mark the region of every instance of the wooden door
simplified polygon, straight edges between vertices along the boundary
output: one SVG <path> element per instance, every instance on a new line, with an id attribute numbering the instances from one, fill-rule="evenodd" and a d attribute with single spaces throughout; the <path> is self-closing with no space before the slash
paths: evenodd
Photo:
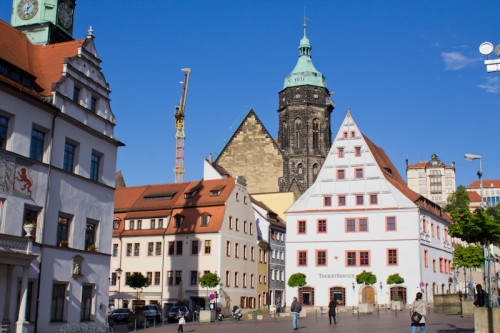
<path id="1" fill-rule="evenodd" d="M 373 288 L 368 286 L 367 286 L 362 289 L 362 303 L 375 303 L 375 293 Z"/>

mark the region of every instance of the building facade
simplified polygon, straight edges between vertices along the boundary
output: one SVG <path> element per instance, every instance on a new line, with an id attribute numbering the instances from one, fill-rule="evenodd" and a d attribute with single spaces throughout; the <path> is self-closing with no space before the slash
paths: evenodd
<path id="1" fill-rule="evenodd" d="M 0 20 L 0 89 L 1 157 L 0 198 L 1 205 L 0 236 L 0 317 L 4 331 L 54 332 L 64 325 L 85 322 L 107 322 L 109 256 L 110 252 L 117 148 L 122 145 L 114 136 L 115 119 L 110 107 L 109 86 L 101 71 L 92 33 L 85 39 L 46 45 L 35 45 L 22 33 Z M 34 227 L 31 249 L 26 248 L 26 224 Z M 13 17 L 19 14 L 20 1 L 14 1 Z"/>
<path id="2" fill-rule="evenodd" d="M 298 295 L 303 306 L 327 306 L 331 298 L 337 299 L 340 305 L 350 307 L 365 303 L 388 304 L 397 297 L 410 304 L 416 292 L 423 291 L 425 300 L 432 302 L 434 293 L 454 292 L 449 281 L 451 274 L 452 250 L 447 231 L 450 222 L 446 219 L 439 206 L 409 189 L 383 150 L 363 135 L 348 112 L 336 136 L 327 158 L 315 182 L 287 211 L 286 269 L 286 280 L 294 273 L 303 272 L 307 278 L 307 285 L 298 289 Z M 373 273 L 377 278 L 376 285 L 364 286 L 356 283 L 356 276 L 365 270 Z M 387 285 L 387 276 L 398 273 L 405 281 L 398 285 Z M 297 293 L 297 289 L 287 287 L 286 298 L 288 305 Z"/>
<path id="3" fill-rule="evenodd" d="M 483 180 L 483 199 L 487 207 L 494 207 L 500 204 L 500 180 Z M 481 196 L 481 183 L 479 179 L 466 187 L 468 192 L 471 196 L 471 203 L 472 201 L 472 193 L 478 194 L 479 198 L 479 203 Z M 474 196 L 474 199 L 477 199 L 477 196 Z"/>
<path id="4" fill-rule="evenodd" d="M 257 257 L 258 245 L 257 232 L 252 205 L 243 178 L 225 178 L 219 179 L 173 184 L 120 188 L 116 190 L 115 221 L 115 230 L 113 234 L 113 255 L 111 259 L 111 280 L 110 295 L 113 300 L 115 294 L 124 292 L 134 294 L 135 290 L 126 285 L 126 277 L 136 271 L 151 278 L 151 285 L 138 293 L 139 299 L 135 304 L 160 304 L 165 311 L 172 306 L 184 301 L 191 309 L 206 308 L 208 294 L 217 292 L 223 297 L 217 301 L 227 310 L 234 305 L 240 305 L 244 308 L 255 308 L 257 293 Z M 209 290 L 199 287 L 198 279 L 207 272 L 214 273 L 221 277 L 221 285 Z M 132 307 L 129 302 L 119 298 L 113 302 L 116 307 Z"/>
<path id="5" fill-rule="evenodd" d="M 447 198 L 456 190 L 455 171 L 455 164 L 453 161 L 451 166 L 440 161 L 437 155 L 433 154 L 428 162 L 421 162 L 414 164 L 408 164 L 408 159 L 406 162 L 407 166 L 406 170 L 407 176 L 407 183 L 409 188 L 443 207 L 445 207 L 447 203 Z"/>
<path id="6" fill-rule="evenodd" d="M 283 88 L 279 93 L 279 126 L 278 141 L 283 153 L 283 177 L 280 181 L 280 192 L 294 192 L 297 199 L 314 182 L 331 146 L 331 113 L 335 106 L 326 87 L 326 78 L 314 68 L 311 58 L 311 46 L 304 27 L 304 37 L 300 40 L 298 62 L 293 70 L 285 79 Z"/>

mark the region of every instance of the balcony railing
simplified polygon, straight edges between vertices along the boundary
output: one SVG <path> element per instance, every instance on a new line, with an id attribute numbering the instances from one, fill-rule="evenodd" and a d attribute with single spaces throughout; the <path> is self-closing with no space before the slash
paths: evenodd
<path id="1" fill-rule="evenodd" d="M 0 250 L 14 252 L 26 252 L 27 250 L 29 240 L 27 238 L 16 236 L 5 234 L 0 234 Z"/>

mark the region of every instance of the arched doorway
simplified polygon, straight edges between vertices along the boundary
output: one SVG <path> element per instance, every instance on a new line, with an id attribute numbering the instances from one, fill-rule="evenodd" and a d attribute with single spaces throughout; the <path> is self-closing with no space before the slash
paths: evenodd
<path id="1" fill-rule="evenodd" d="M 314 288 L 310 287 L 303 287 L 299 288 L 299 300 L 303 306 L 313 306 L 314 304 Z"/>
<path id="2" fill-rule="evenodd" d="M 373 288 L 369 286 L 365 286 L 361 291 L 361 303 L 375 303 L 375 292 Z"/>
<path id="3" fill-rule="evenodd" d="M 345 295 L 345 288 L 341 287 L 333 287 L 331 288 L 330 289 L 330 300 L 333 299 L 335 299 L 336 300 L 338 305 L 341 306 L 345 306 L 346 302 Z"/>
<path id="4" fill-rule="evenodd" d="M 399 287 L 391 287 L 390 290 L 390 299 L 391 301 L 395 300 L 399 300 L 403 302 L 403 304 L 406 304 L 407 302 L 406 288 L 398 286 Z"/>

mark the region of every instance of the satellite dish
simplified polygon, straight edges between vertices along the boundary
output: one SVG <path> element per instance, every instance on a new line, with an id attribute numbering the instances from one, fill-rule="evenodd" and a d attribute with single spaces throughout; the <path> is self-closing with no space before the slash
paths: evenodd
<path id="1" fill-rule="evenodd" d="M 493 51 L 493 45 L 489 42 L 485 42 L 481 44 L 479 48 L 480 53 L 486 56 L 492 53 Z"/>
<path id="2" fill-rule="evenodd" d="M 497 56 L 500 57 L 500 44 L 496 46 L 494 51 Z"/>

